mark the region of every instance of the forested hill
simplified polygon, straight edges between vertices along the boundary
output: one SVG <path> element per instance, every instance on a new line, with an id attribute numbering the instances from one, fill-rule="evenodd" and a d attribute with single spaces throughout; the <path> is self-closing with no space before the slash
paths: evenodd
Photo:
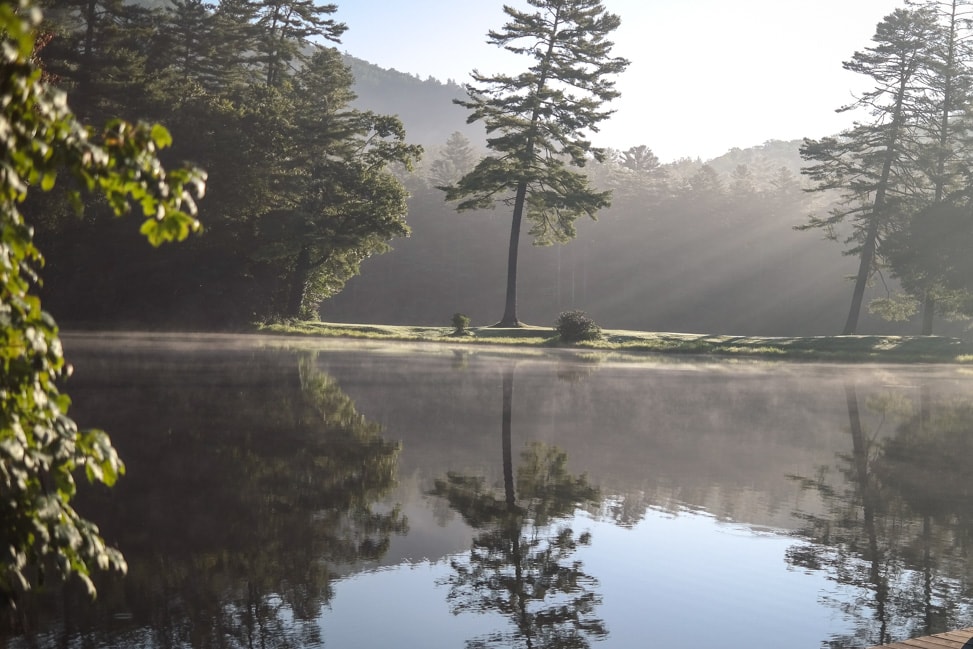
<path id="1" fill-rule="evenodd" d="M 342 60 L 350 68 L 354 78 L 353 90 L 358 97 L 351 104 L 360 109 L 373 111 L 382 114 L 397 115 L 403 122 L 410 141 L 428 148 L 444 143 L 452 132 L 461 132 L 473 142 L 483 142 L 484 129 L 478 124 L 470 125 L 466 123 L 467 113 L 463 108 L 453 103 L 454 99 L 465 98 L 465 89 L 454 81 L 441 82 L 431 77 L 425 80 L 403 72 L 385 69 L 345 53 Z"/>
<path id="2" fill-rule="evenodd" d="M 466 98 L 465 87 L 454 80 L 441 81 L 431 77 L 426 79 L 393 69 L 386 69 L 345 52 L 342 59 L 350 69 L 354 78 L 353 89 L 357 97 L 352 103 L 356 108 L 397 116 L 402 120 L 410 141 L 422 145 L 429 151 L 435 152 L 455 132 L 460 132 L 476 146 L 484 144 L 484 132 L 481 124 L 467 124 L 468 111 L 452 102 Z M 800 175 L 801 159 L 799 153 L 800 140 L 784 141 L 774 140 L 761 143 L 757 142 L 745 149 L 733 149 L 710 161 L 688 160 L 677 162 L 674 166 L 693 166 L 706 161 L 720 173 L 729 174 L 739 165 L 746 165 L 760 174 L 768 175 L 783 166 L 796 175 Z M 639 140 L 638 134 L 634 134 L 630 146 L 652 145 Z"/>

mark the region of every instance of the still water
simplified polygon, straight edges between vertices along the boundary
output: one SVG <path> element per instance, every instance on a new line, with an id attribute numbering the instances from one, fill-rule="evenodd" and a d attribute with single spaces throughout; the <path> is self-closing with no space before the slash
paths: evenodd
<path id="1" fill-rule="evenodd" d="M 602 358 L 563 350 L 514 354 L 494 348 L 358 344 L 269 337 L 109 335 L 66 335 L 64 345 L 76 371 L 68 386 L 78 423 L 108 429 L 129 470 L 113 490 L 88 489 L 78 506 L 127 557 L 129 575 L 100 577 L 98 602 L 90 603 L 75 589 L 51 589 L 0 620 L 0 647 L 318 647 L 354 648 L 617 647 L 862 647 L 973 624 L 973 487 L 967 467 L 973 455 L 973 372 L 962 367 L 797 364 L 769 362 Z"/>

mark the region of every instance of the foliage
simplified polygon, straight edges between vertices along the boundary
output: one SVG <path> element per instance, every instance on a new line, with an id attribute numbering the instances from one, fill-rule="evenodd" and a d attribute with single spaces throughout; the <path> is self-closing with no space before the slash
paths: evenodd
<path id="1" fill-rule="evenodd" d="M 917 304 L 915 300 L 907 295 L 895 294 L 885 298 L 878 298 L 871 301 L 868 307 L 870 313 L 876 313 L 881 315 L 885 319 L 891 321 L 905 321 L 911 318 L 917 311 Z"/>
<path id="2" fill-rule="evenodd" d="M 430 164 L 430 180 L 436 187 L 447 187 L 457 181 L 466 174 L 470 172 L 475 165 L 477 158 L 470 141 L 460 132 L 456 131 L 449 136 L 439 156 Z"/>
<path id="3" fill-rule="evenodd" d="M 458 335 L 462 335 L 466 333 L 471 323 L 471 319 L 463 313 L 457 312 L 452 317 L 451 321 L 454 328 L 454 334 Z"/>
<path id="4" fill-rule="evenodd" d="M 884 238 L 913 206 L 922 190 L 921 174 L 913 162 L 919 151 L 913 137 L 915 117 L 921 113 L 920 98 L 915 90 L 926 63 L 924 46 L 936 29 L 931 16 L 922 10 L 897 9 L 880 23 L 873 38 L 874 46 L 854 54 L 851 60 L 844 63 L 846 69 L 868 76 L 875 82 L 874 89 L 864 93 L 855 103 L 840 110 L 867 109 L 872 117 L 871 123 L 859 122 L 836 138 L 825 138 L 818 141 L 806 140 L 801 150 L 802 156 L 812 163 L 802 171 L 814 182 L 814 190 L 836 189 L 842 192 L 844 202 L 826 218 L 812 217 L 803 228 L 824 228 L 831 234 L 836 226 L 850 219 L 854 228 L 845 242 L 850 245 L 846 253 L 859 257 L 859 265 L 851 305 L 843 334 L 856 333 L 866 283 L 881 262 L 881 245 Z"/>
<path id="5" fill-rule="evenodd" d="M 171 144 L 170 134 L 162 126 L 112 121 L 97 138 L 76 119 L 68 107 L 65 94 L 49 85 L 33 62 L 34 34 L 41 20 L 40 12 L 25 2 L 0 4 L 0 32 L 3 36 L 0 82 L 0 297 L 0 596 L 13 599 L 18 591 L 28 590 L 51 569 L 61 576 L 78 575 L 93 595 L 94 589 L 89 574 L 96 568 L 125 570 L 125 562 L 119 552 L 107 546 L 93 523 L 82 518 L 70 505 L 76 491 L 74 473 L 82 469 L 89 481 L 111 485 L 125 469 L 106 434 L 99 430 L 80 431 L 68 416 L 69 398 L 58 390 L 57 382 L 69 374 L 54 320 L 43 309 L 34 289 L 43 259 L 33 240 L 33 230 L 18 210 L 32 188 L 51 191 L 60 172 L 105 199 L 117 215 L 137 205 L 145 218 L 139 231 L 154 245 L 182 239 L 198 227 L 193 190 L 201 196 L 206 176 L 191 167 L 166 171 L 157 157 L 159 150 Z M 77 205 L 81 203 L 76 190 L 69 194 Z"/>
<path id="6" fill-rule="evenodd" d="M 475 83 L 467 86 L 468 100 L 456 102 L 471 111 L 467 122 L 483 121 L 488 135 L 487 146 L 493 152 L 446 190 L 447 200 L 458 201 L 458 210 L 490 208 L 500 201 L 513 206 L 509 254 L 506 308 L 500 325 L 520 326 L 516 314 L 517 247 L 522 219 L 526 214 L 536 244 L 563 243 L 575 236 L 574 220 L 585 214 L 594 218 L 598 210 L 610 205 L 610 192 L 593 189 L 585 175 L 569 167 L 584 167 L 590 159 L 604 160 L 604 151 L 592 146 L 586 136 L 612 113 L 602 106 L 619 95 L 610 76 L 620 73 L 629 65 L 624 58 L 610 56 L 613 44 L 607 37 L 621 24 L 618 16 L 608 13 L 599 0 L 528 0 L 537 11 L 530 14 L 505 5 L 504 10 L 510 20 L 501 31 L 489 31 L 489 42 L 535 62 L 519 75 L 471 73 Z"/>
<path id="7" fill-rule="evenodd" d="M 951 233 L 942 231 L 945 220 L 939 217 L 967 193 L 969 110 L 973 57 L 969 0 L 927 0 L 907 3 L 907 8 L 894 11 L 879 24 L 871 46 L 844 64 L 845 69 L 870 76 L 876 87 L 842 110 L 863 109 L 872 117 L 868 123 L 859 122 L 836 138 L 806 141 L 801 153 L 814 164 L 804 169 L 819 189 L 840 189 L 845 201 L 826 218 L 812 218 L 805 227 L 823 228 L 835 239 L 838 224 L 851 221 L 848 254 L 858 255 L 860 263 L 845 333 L 855 333 L 865 285 L 872 273 L 889 266 L 907 294 L 905 298 L 923 306 L 922 334 L 932 334 L 933 312 L 952 316 L 970 299 L 947 285 L 947 271 L 938 250 L 963 228 Z M 891 303 L 884 299 L 871 309 L 901 318 L 902 310 L 888 309 Z"/>
<path id="8" fill-rule="evenodd" d="M 44 66 L 59 76 L 59 83 L 96 114 L 116 114 L 164 121 L 177 144 L 166 153 L 167 160 L 189 160 L 212 171 L 206 235 L 178 248 L 128 260 L 124 277 L 116 273 L 117 260 L 108 250 L 129 247 L 131 236 L 113 223 L 100 201 L 88 199 L 84 221 L 62 214 L 43 219 L 38 236 L 51 252 L 52 264 L 48 269 L 49 299 L 73 320 L 214 328 L 276 318 L 314 317 L 320 301 L 341 290 L 347 280 L 358 273 L 362 260 L 389 250 L 388 241 L 409 234 L 405 221 L 407 192 L 391 172 L 392 166 L 410 168 L 422 151 L 407 142 L 399 119 L 352 109 L 354 79 L 336 48 L 307 44 L 309 39 L 337 42 L 346 27 L 332 18 L 337 6 L 301 0 L 223 0 L 215 5 L 189 0 L 137 12 L 115 0 L 90 0 L 89 4 L 61 3 L 50 16 L 51 44 L 39 56 Z M 106 55 L 123 51 L 130 67 L 119 76 Z M 127 81 L 124 93 L 101 82 L 116 76 Z M 147 21 L 153 29 L 139 31 Z M 96 8 L 90 21 L 88 7 Z"/>
<path id="9" fill-rule="evenodd" d="M 560 313 L 555 328 L 562 342 L 574 342 L 596 340 L 601 337 L 601 329 L 584 311 L 575 310 Z"/>
<path id="10" fill-rule="evenodd" d="M 294 59 L 305 61 L 301 47 L 315 36 L 334 42 L 340 42 L 340 36 L 348 27 L 328 17 L 338 10 L 335 4 L 318 5 L 311 0 L 259 0 L 250 4 L 256 9 L 255 31 L 259 34 L 257 41 L 260 54 L 259 60 L 265 65 L 267 86 L 280 86 L 285 80 L 285 67 Z"/>
<path id="11" fill-rule="evenodd" d="M 780 359 L 902 363 L 924 362 L 947 363 L 970 363 L 973 359 L 973 344 L 956 338 L 942 337 L 868 335 L 848 336 L 772 337 L 644 332 L 607 330 L 602 340 L 584 343 L 597 351 L 597 358 L 610 358 L 637 362 L 658 360 L 655 354 L 697 354 L 754 357 Z M 508 330 L 485 328 L 478 329 L 475 336 L 460 338 L 443 338 L 449 329 L 439 327 L 333 324 L 318 322 L 300 322 L 288 325 L 279 324 L 261 325 L 260 331 L 282 334 L 403 341 L 484 343 L 537 348 L 549 347 L 556 339 L 551 337 L 551 329 L 537 327 Z"/>
<path id="12" fill-rule="evenodd" d="M 335 581 L 351 571 L 374 565 L 386 554 L 394 536 L 408 532 L 408 520 L 393 500 L 401 443 L 384 437 L 382 426 L 362 413 L 314 354 L 298 350 L 221 344 L 169 346 L 150 336 L 129 338 L 125 346 L 106 345 L 95 338 L 70 340 L 77 371 L 71 385 L 80 413 L 106 423 L 128 470 L 118 489 L 85 489 L 78 503 L 124 551 L 129 570 L 123 580 L 112 575 L 96 576 L 97 604 L 70 588 L 34 596 L 23 603 L 23 621 L 25 642 L 44 645 L 45 631 L 59 621 L 58 610 L 70 611 L 69 633 L 77 645 L 132 644 L 132 628 L 152 629 L 151 638 L 138 638 L 138 647 L 184 646 L 191 628 L 192 646 L 290 648 L 321 645 L 328 632 L 317 623 L 333 598 Z M 129 618 L 106 635 L 95 622 L 109 611 L 129 611 Z M 0 614 L 0 637 L 10 637 L 4 616 Z M 186 381 L 186 367 L 192 367 L 193 379 Z"/>

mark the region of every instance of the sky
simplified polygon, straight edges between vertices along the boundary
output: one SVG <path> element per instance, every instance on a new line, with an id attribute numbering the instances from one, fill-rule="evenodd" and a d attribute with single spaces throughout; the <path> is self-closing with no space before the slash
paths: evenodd
<path id="1" fill-rule="evenodd" d="M 851 125 L 854 116 L 834 110 L 853 101 L 855 93 L 868 88 L 867 79 L 843 69 L 841 63 L 870 45 L 878 21 L 905 3 L 901 0 L 602 0 L 607 10 L 620 16 L 622 25 L 613 35 L 614 54 L 631 60 L 629 68 L 616 79 L 621 96 L 609 106 L 617 112 L 591 137 L 596 145 L 622 149 L 647 144 L 664 163 L 684 158 L 712 159 L 735 147 L 748 148 L 768 141 L 830 136 Z M 488 29 L 500 30 L 506 21 L 502 0 L 337 0 L 336 19 L 348 25 L 338 49 L 382 67 L 445 81 L 468 82 L 473 68 L 484 74 L 522 71 L 530 62 L 485 42 Z M 505 3 L 519 9 L 529 9 L 525 0 L 509 0 Z"/>

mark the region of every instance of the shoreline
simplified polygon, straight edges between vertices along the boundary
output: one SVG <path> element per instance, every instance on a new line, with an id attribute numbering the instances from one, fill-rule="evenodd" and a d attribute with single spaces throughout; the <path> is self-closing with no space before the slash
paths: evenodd
<path id="1" fill-rule="evenodd" d="M 973 343 L 952 337 L 863 335 L 795 337 L 743 336 L 621 330 L 603 330 L 601 340 L 562 344 L 551 327 L 526 327 L 511 329 L 475 327 L 458 336 L 451 327 L 430 327 L 395 325 L 333 323 L 307 321 L 256 326 L 253 333 L 307 337 L 340 338 L 359 340 L 446 343 L 457 345 L 495 345 L 604 352 L 715 356 L 731 358 L 755 358 L 796 361 L 973 364 Z"/>

